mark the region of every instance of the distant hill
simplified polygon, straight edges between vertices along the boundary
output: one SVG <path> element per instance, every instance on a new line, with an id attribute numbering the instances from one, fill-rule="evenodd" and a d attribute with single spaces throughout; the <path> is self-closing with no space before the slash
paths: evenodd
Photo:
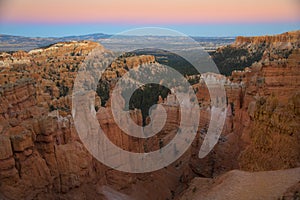
<path id="1" fill-rule="evenodd" d="M 102 43 L 102 40 L 108 38 L 112 37 L 112 35 L 100 33 L 94 33 L 96 34 L 81 35 L 77 36 L 55 37 L 32 37 L 16 36 L 10 35 L 0 34 L 0 51 L 16 51 L 21 50 L 28 51 L 37 48 L 48 46 L 55 43 L 62 42 L 71 41 L 88 40 Z M 221 46 L 229 44 L 234 42 L 235 38 L 231 37 L 191 37 L 207 50 L 214 50 Z M 159 37 L 161 36 L 150 36 L 151 38 L 154 37 L 161 39 L 165 38 L 165 36 Z M 123 36 L 129 39 L 136 36 Z"/>
<path id="2" fill-rule="evenodd" d="M 58 42 L 62 42 L 76 40 L 86 40 L 97 41 L 97 40 L 111 37 L 111 35 L 100 33 L 95 33 L 97 34 L 92 34 L 76 36 L 58 37 L 30 37 L 16 36 L 10 35 L 0 34 L 0 51 L 13 51 L 24 50 L 26 51 L 41 47 L 47 46 Z"/>

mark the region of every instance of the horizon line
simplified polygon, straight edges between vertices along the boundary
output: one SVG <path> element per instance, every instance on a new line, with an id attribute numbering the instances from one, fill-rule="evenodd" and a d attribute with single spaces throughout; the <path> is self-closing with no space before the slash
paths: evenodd
<path id="1" fill-rule="evenodd" d="M 66 35 L 62 36 L 29 36 L 13 34 L 9 34 L 1 33 L 0 31 L 0 36 L 9 36 L 16 37 L 35 38 L 55 38 L 55 39 L 71 37 L 77 37 L 90 36 L 94 35 L 101 34 L 104 36 L 113 37 L 113 36 L 117 36 L 119 35 L 117 34 L 112 34 L 101 32 L 95 32 L 83 34 Z M 279 33 L 272 34 L 258 35 L 249 36 L 237 35 L 217 36 L 212 36 L 192 35 L 186 35 L 190 37 L 210 38 L 233 38 L 231 39 L 238 37 L 254 37 L 269 36 L 273 36 L 283 34 L 289 32 L 295 32 L 300 31 L 300 27 L 299 29 L 291 30 Z M 150 35 L 120 35 L 118 36 L 130 37 L 181 37 L 183 36 L 173 35 L 154 35 L 148 34 Z"/>
<path id="2" fill-rule="evenodd" d="M 68 24 L 64 25 L 60 24 L 26 24 L 22 23 L 18 24 L 14 24 L 0 23 L 0 33 L 4 35 L 11 35 L 25 37 L 57 38 L 62 37 L 87 35 L 96 34 L 117 35 L 122 32 L 139 28 L 147 28 L 151 27 L 174 30 L 188 36 L 197 37 L 226 37 L 249 36 L 253 36 L 274 35 L 286 32 L 300 30 L 300 21 L 293 23 L 237 23 L 197 24 L 174 24 L 162 25 L 156 24 L 150 25 L 112 24 L 99 24 L 95 23 L 85 24 Z"/>

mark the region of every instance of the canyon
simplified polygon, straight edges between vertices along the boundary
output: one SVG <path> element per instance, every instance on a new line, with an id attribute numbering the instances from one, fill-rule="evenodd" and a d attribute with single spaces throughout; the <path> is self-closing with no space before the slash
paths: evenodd
<path id="1" fill-rule="evenodd" d="M 242 199 L 288 199 L 299 198 L 300 190 L 299 182 L 300 152 L 300 31 L 273 36 L 251 37 L 238 37 L 233 44 L 218 49 L 212 57 L 218 59 L 217 63 L 223 63 L 220 70 L 233 62 L 244 67 L 226 69 L 226 75 L 207 73 L 199 75 L 199 80 L 192 85 L 200 106 L 200 119 L 196 137 L 187 151 L 177 160 L 170 165 L 154 172 L 132 174 L 111 169 L 100 162 L 89 153 L 78 135 L 72 115 L 72 88 L 78 71 L 87 56 L 96 48 L 109 53 L 105 48 L 98 43 L 89 41 L 60 42 L 46 47 L 29 51 L 5 52 L 0 52 L 0 199 L 156 199 Z M 165 108 L 167 115 L 166 123 L 158 134 L 148 139 L 137 138 L 128 135 L 116 124 L 111 109 L 110 92 L 116 81 L 131 69 L 135 69 L 144 64 L 158 64 L 154 55 L 137 55 L 132 54 L 121 56 L 111 63 L 110 67 L 104 72 L 96 92 L 91 94 L 95 100 L 96 117 L 109 140 L 126 151 L 145 153 L 158 150 L 173 139 L 180 124 L 180 106 L 173 94 L 158 97 L 157 102 Z M 211 112 L 215 103 L 221 101 L 227 103 L 225 124 L 217 144 L 207 156 L 200 159 L 198 154 L 207 132 L 211 118 Z M 208 89 L 205 83 L 208 79 L 218 83 L 224 83 L 227 99 L 211 99 Z M 130 116 L 137 125 L 143 125 L 145 117 L 140 109 L 130 109 Z M 238 52 L 247 50 L 247 54 L 238 54 L 238 62 L 233 55 L 231 61 L 226 48 Z M 158 123 L 163 116 L 157 115 Z M 220 55 L 226 58 L 221 61 Z M 145 121 L 149 123 L 149 116 Z"/>

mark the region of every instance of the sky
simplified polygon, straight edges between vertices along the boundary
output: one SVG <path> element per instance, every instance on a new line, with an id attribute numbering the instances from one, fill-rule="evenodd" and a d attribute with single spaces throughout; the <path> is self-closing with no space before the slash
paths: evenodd
<path id="1" fill-rule="evenodd" d="M 114 34 L 134 28 L 147 27 L 161 27 L 173 29 L 188 35 L 197 36 L 225 36 L 278 34 L 283 32 L 300 29 L 300 0 L 104 0 L 0 0 L 0 34 L 10 34 L 14 35 L 47 37 L 52 36 L 57 37 L 61 36 L 100 33 Z"/>

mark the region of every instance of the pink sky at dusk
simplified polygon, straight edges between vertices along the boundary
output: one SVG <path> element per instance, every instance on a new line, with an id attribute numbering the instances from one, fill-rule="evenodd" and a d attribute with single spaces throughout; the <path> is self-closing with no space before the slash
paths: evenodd
<path id="1" fill-rule="evenodd" d="M 0 4 L 0 22 L 11 23 L 81 23 L 108 22 L 142 24 L 153 23 L 169 24 L 172 23 L 232 23 L 275 22 L 295 22 L 300 20 L 300 4 L 298 0 L 171 0 L 105 0 L 85 0 L 81 1 L 71 0 L 2 0 Z"/>

